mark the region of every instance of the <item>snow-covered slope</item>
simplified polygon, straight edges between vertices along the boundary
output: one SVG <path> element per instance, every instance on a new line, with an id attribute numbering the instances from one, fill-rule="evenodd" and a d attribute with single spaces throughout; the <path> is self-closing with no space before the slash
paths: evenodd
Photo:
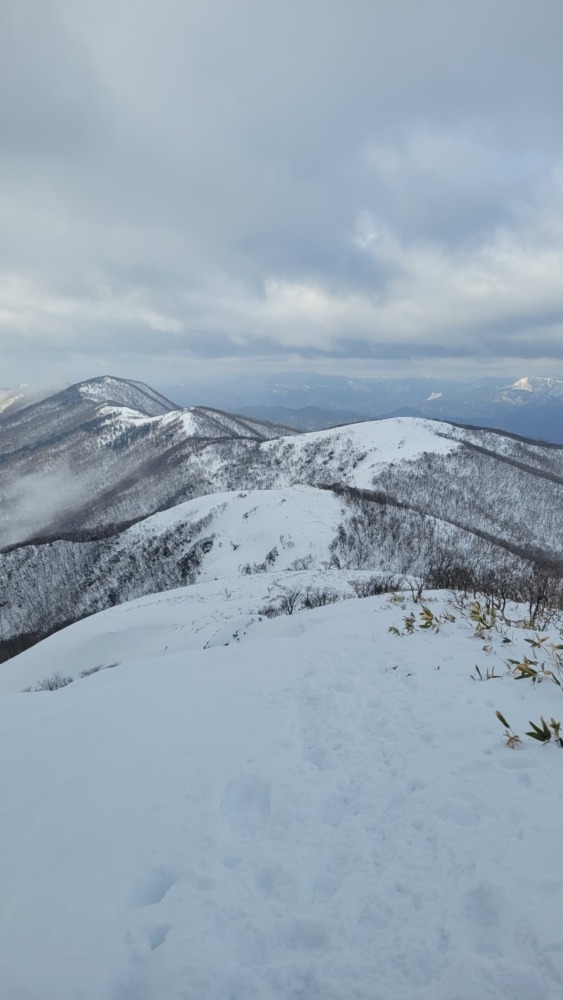
<path id="1" fill-rule="evenodd" d="M 105 403 L 110 402 L 118 406 L 127 407 L 149 416 L 156 416 L 177 409 L 176 405 L 146 384 L 133 380 L 117 378 L 113 376 L 102 376 L 79 383 L 71 390 L 84 399 L 98 403 Z"/>
<path id="2" fill-rule="evenodd" d="M 386 471 L 424 462 L 426 455 L 448 467 L 448 478 L 455 475 L 456 454 L 466 462 L 468 447 L 486 448 L 495 467 L 495 455 L 506 463 L 515 460 L 561 478 L 563 471 L 562 450 L 522 443 L 500 434 L 467 431 L 420 418 L 400 418 L 354 425 L 298 436 L 284 428 L 201 406 L 180 410 L 146 386 L 120 379 L 100 378 L 75 386 L 0 420 L 0 544 L 7 546 L 39 536 L 57 536 L 64 532 L 110 530 L 186 500 L 217 491 L 288 486 L 299 482 L 315 485 L 338 483 L 359 488 L 386 489 Z"/>
<path id="3" fill-rule="evenodd" d="M 100 378 L 76 385 L 0 419 L 0 545 L 14 544 L 37 534 L 56 534 L 66 529 L 128 522 L 208 490 L 192 476 L 189 467 L 194 453 L 214 441 L 224 457 L 232 441 L 242 439 L 252 444 L 292 432 L 274 425 L 206 408 L 179 409 L 145 385 L 112 378 Z"/>
<path id="4" fill-rule="evenodd" d="M 387 466 L 420 458 L 425 453 L 446 455 L 458 449 L 459 443 L 445 436 L 450 432 L 450 427 L 430 420 L 396 418 L 378 422 L 368 422 L 304 434 L 286 442 L 283 438 L 265 447 L 275 459 L 281 457 L 298 477 L 304 478 L 310 468 L 314 469 L 318 481 L 343 482 L 359 488 L 371 488 L 374 484 L 374 480 Z"/>
<path id="5" fill-rule="evenodd" d="M 518 398 L 517 393 L 524 392 L 538 396 L 544 396 L 563 397 L 563 381 L 554 378 L 535 376 L 527 376 L 516 381 L 501 393 L 502 398 L 510 402 L 517 402 Z M 516 389 L 516 392 L 510 392 Z"/>
<path id="6" fill-rule="evenodd" d="M 326 568 L 331 562 L 331 545 L 343 516 L 343 503 L 330 492 L 301 485 L 284 489 L 215 494 L 190 501 L 146 519 L 117 535 L 89 542 L 57 541 L 48 545 L 22 547 L 0 556 L 0 566 L 10 597 L 0 610 L 0 620 L 3 640 L 27 632 L 42 632 L 78 617 L 136 597 L 188 583 L 264 573 L 271 582 L 274 575 L 298 568 Z"/>
<path id="7" fill-rule="evenodd" d="M 162 455 L 132 470 L 120 489 L 97 482 L 97 491 L 75 519 L 61 515 L 54 481 L 52 498 L 38 483 L 30 498 L 30 523 L 38 502 L 47 517 L 51 500 L 62 538 L 0 552 L 1 581 L 0 606 L 4 658 L 14 653 L 13 639 L 25 634 L 32 640 L 80 616 L 145 594 L 215 577 L 293 568 L 336 566 L 418 576 L 441 586 L 453 586 L 461 567 L 473 586 L 483 586 L 490 574 L 512 579 L 511 594 L 516 597 L 533 564 L 542 562 L 554 567 L 563 565 L 563 540 L 560 512 L 563 495 L 563 450 L 545 448 L 498 434 L 414 419 L 395 419 L 262 442 L 245 438 L 206 439 L 198 435 L 200 411 L 182 411 L 155 418 L 136 416 L 134 411 L 104 407 L 96 437 L 99 448 L 108 450 L 122 476 L 129 466 L 121 459 L 120 440 L 158 424 L 176 441 Z M 191 494 L 195 499 L 175 505 L 130 528 L 106 526 L 110 513 L 120 521 L 139 513 L 149 497 L 170 504 L 172 486 L 178 502 Z M 90 455 L 84 482 L 77 474 L 70 483 L 81 488 L 101 471 Z M 17 498 L 20 531 L 30 533 L 25 511 L 28 495 L 22 492 Z"/>
<path id="8" fill-rule="evenodd" d="M 561 718 L 561 690 L 547 678 L 540 684 L 516 680 L 506 671 L 505 657 L 522 658 L 535 634 L 514 626 L 526 609 L 510 609 L 511 621 L 476 638 L 470 605 L 458 608 L 439 595 L 428 595 L 427 606 L 440 631 L 422 630 L 424 609 L 407 598 L 354 600 L 270 620 L 236 621 L 264 599 L 264 578 L 252 577 L 231 594 L 212 583 L 114 608 L 52 637 L 9 664 L 31 683 L 55 671 L 74 673 L 119 661 L 60 690 L 0 696 L 0 802 L 0 979 L 6 1000 L 375 1000 L 559 1000 L 563 991 L 560 909 L 561 749 L 541 746 L 523 735 L 531 720 Z M 499 709 L 523 740 L 514 750 L 506 746 L 494 709 Z M 414 635 L 405 634 L 404 619 L 415 617 Z M 539 635 L 546 643 L 559 638 L 553 629 Z"/>

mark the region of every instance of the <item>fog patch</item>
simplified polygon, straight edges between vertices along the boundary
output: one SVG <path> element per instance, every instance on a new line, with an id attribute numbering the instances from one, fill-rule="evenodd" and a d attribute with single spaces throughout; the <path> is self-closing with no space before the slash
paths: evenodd
<path id="1" fill-rule="evenodd" d="M 83 488 L 68 465 L 64 465 L 55 470 L 49 470 L 34 472 L 19 477 L 9 483 L 0 502 L 0 547 L 24 541 L 44 531 L 51 533 L 60 518 L 83 506 L 87 499 Z"/>

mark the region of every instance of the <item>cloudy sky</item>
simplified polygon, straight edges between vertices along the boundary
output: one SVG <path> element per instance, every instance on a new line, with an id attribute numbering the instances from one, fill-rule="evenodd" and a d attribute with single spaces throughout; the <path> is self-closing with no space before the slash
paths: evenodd
<path id="1" fill-rule="evenodd" d="M 0 385 L 112 373 L 164 384 L 200 375 L 293 368 L 350 374 L 563 374 L 563 2 L 555 0 L 0 0 Z"/>

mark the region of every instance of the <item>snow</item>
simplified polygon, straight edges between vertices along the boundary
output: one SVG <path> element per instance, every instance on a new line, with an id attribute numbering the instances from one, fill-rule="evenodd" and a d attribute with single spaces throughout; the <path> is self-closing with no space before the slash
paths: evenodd
<path id="1" fill-rule="evenodd" d="M 20 692 L 27 687 L 35 687 L 41 679 L 55 672 L 77 679 L 83 670 L 90 670 L 101 664 L 136 662 L 174 651 L 201 650 L 212 645 L 223 644 L 246 629 L 240 627 L 258 619 L 260 608 L 276 602 L 277 596 L 291 589 L 324 588 L 335 591 L 342 599 L 354 597 L 355 593 L 349 581 L 371 578 L 378 575 L 368 571 L 313 570 L 309 571 L 271 573 L 246 576 L 221 577 L 210 582 L 149 595 L 80 620 L 2 664 L 0 671 L 0 695 Z"/>
<path id="2" fill-rule="evenodd" d="M 444 431 L 450 432 L 450 425 L 420 418 L 391 418 L 379 421 L 369 421 L 316 432 L 311 432 L 288 439 L 280 438 L 262 446 L 275 452 L 285 445 L 292 448 L 292 462 L 297 463 L 308 452 L 312 454 L 315 448 L 328 450 L 327 467 L 333 479 L 342 479 L 342 472 L 353 458 L 353 470 L 346 472 L 345 481 L 359 488 L 369 488 L 373 486 L 373 478 L 388 465 L 415 459 L 425 453 L 448 454 L 458 449 L 459 443 L 444 436 Z"/>
<path id="3" fill-rule="evenodd" d="M 519 379 L 508 387 L 510 389 L 524 391 L 531 393 L 552 395 L 556 397 L 563 395 L 563 381 L 554 378 L 538 376 L 530 376 Z"/>
<path id="4" fill-rule="evenodd" d="M 364 448 L 379 452 L 379 461 L 386 463 L 399 459 L 406 460 L 416 457 L 427 451 L 445 454 L 455 449 L 456 445 L 439 436 L 439 431 L 444 429 L 437 422 L 420 418 L 391 418 L 379 421 L 368 421 L 310 433 L 290 440 L 295 449 L 318 442 L 322 443 L 327 440 L 335 443 L 343 441 L 352 443 L 354 448 L 360 449 Z"/>
<path id="5" fill-rule="evenodd" d="M 75 388 L 81 397 L 97 402 L 104 403 L 110 400 L 152 416 L 165 413 L 171 410 L 175 409 L 174 404 L 147 385 L 141 382 L 109 376 L 101 376 L 77 384 Z"/>
<path id="6" fill-rule="evenodd" d="M 175 413 L 155 416 L 148 416 L 138 410 L 125 406 L 118 406 L 104 402 L 97 410 L 99 416 L 112 418 L 116 424 L 120 424 L 119 430 L 128 426 L 136 426 L 140 424 L 157 425 L 163 422 L 168 418 L 176 415 Z"/>
<path id="7" fill-rule="evenodd" d="M 0 413 L 12 406 L 16 403 L 21 401 L 24 397 L 23 393 L 18 391 L 18 389 L 0 389 Z"/>
<path id="8" fill-rule="evenodd" d="M 183 431 L 186 436 L 194 436 L 198 434 L 201 421 L 198 421 L 197 416 L 191 409 L 183 411 L 179 414 L 174 415 L 179 421 Z"/>
<path id="9" fill-rule="evenodd" d="M 268 621 L 257 614 L 267 581 L 259 576 L 209 583 L 146 598 L 79 622 L 2 666 L 1 677 L 28 679 L 120 661 L 56 692 L 4 693 L 0 699 L 0 738 L 2 749 L 0 852 L 0 979 L 6 1000 L 420 1000 L 560 1000 L 563 984 L 563 951 L 559 929 L 562 887 L 559 865 L 562 807 L 561 750 L 527 740 L 528 719 L 561 715 L 561 690 L 552 683 L 517 682 L 505 670 L 504 658 L 530 652 L 530 632 L 513 625 L 486 637 L 476 639 L 473 625 L 443 593 L 425 597 L 435 617 L 448 610 L 456 621 L 443 621 L 438 633 L 393 634 L 412 610 L 419 622 L 421 609 L 409 596 L 356 599 Z M 495 710 L 500 709 L 524 741 L 516 751 L 505 746 Z M 503 675 L 488 681 L 474 681 L 476 662 Z M 282 574 L 286 585 L 307 584 L 310 574 Z M 314 579 L 335 586 L 337 578 L 318 574 Z"/>
<path id="10" fill-rule="evenodd" d="M 188 436 L 195 436 L 198 432 L 198 424 L 193 413 L 188 410 L 175 410 L 167 413 L 150 416 L 126 406 L 114 406 L 110 404 L 103 404 L 99 409 L 98 414 L 114 418 L 117 431 L 121 431 L 123 427 L 145 425 L 160 427 L 174 426 Z"/>
<path id="11" fill-rule="evenodd" d="M 524 377 L 516 381 L 510 388 L 526 391 L 532 392 L 533 388 L 528 377 Z"/>
<path id="12" fill-rule="evenodd" d="M 156 429 L 172 429 L 178 438 L 208 437 L 212 438 L 245 436 L 272 437 L 280 436 L 274 424 L 271 428 L 255 420 L 238 418 L 207 408 L 190 407 L 150 416 L 146 415 L 144 411 L 125 406 L 116 406 L 107 402 L 99 407 L 98 413 L 112 420 L 114 437 L 125 428 L 146 425 Z"/>
<path id="13" fill-rule="evenodd" d="M 269 553 L 271 562 L 267 569 L 288 570 L 296 560 L 308 560 L 314 565 L 331 560 L 329 548 L 342 516 L 342 504 L 331 492 L 307 486 L 296 486 L 279 489 L 216 493 L 190 501 L 156 514 L 133 526 L 123 534 L 124 545 L 130 546 L 146 535 L 156 537 L 184 522 L 191 523 L 211 517 L 208 531 L 214 535 L 213 548 L 207 553 L 200 572 L 200 579 L 204 581 L 237 575 L 245 565 L 262 564 Z"/>

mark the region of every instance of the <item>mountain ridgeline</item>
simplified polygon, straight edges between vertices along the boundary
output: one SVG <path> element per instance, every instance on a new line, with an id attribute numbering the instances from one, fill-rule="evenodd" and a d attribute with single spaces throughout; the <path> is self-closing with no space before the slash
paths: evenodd
<path id="1" fill-rule="evenodd" d="M 271 420 L 306 430 L 322 429 L 361 420 L 399 416 L 414 416 L 495 428 L 554 443 L 563 443 L 563 380 L 551 377 L 530 376 L 513 380 L 496 377 L 486 377 L 471 381 L 449 380 L 437 376 L 386 378 L 358 378 L 294 372 L 269 376 L 223 379 L 212 383 L 174 386 L 170 390 L 175 399 L 191 398 L 201 403 L 209 402 L 257 418 Z"/>
<path id="2" fill-rule="evenodd" d="M 507 434 L 416 418 L 395 418 L 300 434 L 281 426 L 204 407 L 181 408 L 140 382 L 101 377 L 72 387 L 40 401 L 5 413 L 0 419 L 0 522 L 2 533 L 1 651 L 3 659 L 70 621 L 143 595 L 194 583 L 251 574 L 322 570 L 371 571 L 378 577 L 405 577 L 439 587 L 479 587 L 532 601 L 544 591 L 559 602 L 563 552 L 560 510 L 563 497 L 563 447 L 542 444 Z"/>
<path id="3" fill-rule="evenodd" d="M 281 430 L 267 423 L 200 407 L 181 409 L 147 386 L 122 379 L 103 377 L 78 384 L 0 419 L 0 546 L 14 544 L 38 535 L 53 535 L 87 528 L 96 530 L 131 521 L 206 491 L 201 475 L 196 483 L 189 480 L 195 456 L 211 443 L 229 446 L 238 439 L 258 443 L 281 434 Z"/>

